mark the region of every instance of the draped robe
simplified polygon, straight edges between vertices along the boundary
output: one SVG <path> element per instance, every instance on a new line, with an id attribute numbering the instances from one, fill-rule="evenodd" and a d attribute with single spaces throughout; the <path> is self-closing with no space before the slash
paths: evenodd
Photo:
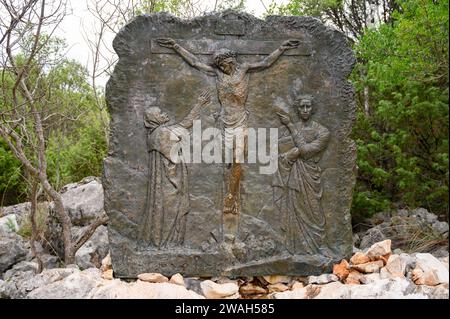
<path id="1" fill-rule="evenodd" d="M 273 180 L 274 192 L 274 203 L 282 215 L 283 224 L 282 228 L 285 233 L 285 241 L 286 249 L 292 254 L 313 254 L 320 253 L 320 248 L 325 244 L 325 218 L 321 204 L 322 191 L 321 178 L 321 169 L 318 164 L 323 151 L 326 147 L 329 139 L 329 130 L 313 120 L 311 125 L 306 128 L 302 122 L 294 123 L 297 134 L 279 139 L 281 144 L 289 140 L 294 141 L 294 146 L 289 148 L 287 152 L 280 154 L 279 166 Z M 289 152 L 293 153 L 294 160 L 288 160 L 284 155 Z"/>
<path id="2" fill-rule="evenodd" d="M 160 125 L 149 131 L 147 141 L 149 156 L 149 162 L 147 200 L 144 213 L 139 226 L 139 238 L 142 246 L 147 247 L 162 248 L 179 247 L 183 245 L 185 237 L 187 217 L 190 210 L 188 179 L 188 171 L 185 159 L 182 153 L 182 143 L 186 142 L 190 137 L 188 129 L 192 127 L 193 121 L 199 118 L 200 105 L 196 105 L 185 119 L 175 125 Z M 171 157 L 178 152 L 178 160 L 176 161 Z"/>

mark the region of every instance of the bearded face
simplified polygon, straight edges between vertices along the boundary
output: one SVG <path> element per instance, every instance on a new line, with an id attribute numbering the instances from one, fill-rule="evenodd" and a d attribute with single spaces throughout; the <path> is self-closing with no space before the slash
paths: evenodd
<path id="1" fill-rule="evenodd" d="M 236 61 L 234 58 L 230 57 L 229 57 L 219 61 L 218 66 L 220 70 L 224 73 L 229 75 L 233 73 L 235 69 L 236 65 Z"/>

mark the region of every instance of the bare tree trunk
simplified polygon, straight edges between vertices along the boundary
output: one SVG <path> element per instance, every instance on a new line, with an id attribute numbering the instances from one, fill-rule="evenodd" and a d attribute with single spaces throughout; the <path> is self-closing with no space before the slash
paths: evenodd
<path id="1" fill-rule="evenodd" d="M 31 201 L 31 206 L 30 219 L 32 230 L 32 232 L 30 242 L 31 250 L 33 257 L 37 259 L 38 268 L 36 272 L 38 274 L 42 272 L 43 268 L 43 264 L 40 255 L 41 254 L 36 252 L 35 242 L 38 236 L 37 231 L 36 219 L 37 205 L 38 189 L 38 185 L 37 181 L 33 178 L 32 178 Z"/>
<path id="2" fill-rule="evenodd" d="M 35 59 L 49 42 L 50 38 L 42 35 L 42 28 L 52 26 L 52 30 L 46 31 L 51 35 L 66 14 L 66 2 L 58 0 L 32 0 L 22 1 L 0 0 L 0 13 L 8 12 L 10 14 L 0 18 L 0 26 L 3 31 L 0 40 L 0 54 L 3 58 L 0 62 L 0 71 L 4 80 L 6 74 L 11 77 L 13 84 L 9 85 L 4 81 L 2 82 L 1 101 L 8 101 L 0 111 L 0 135 L 6 142 L 13 153 L 20 161 L 33 182 L 32 199 L 33 212 L 32 221 L 34 236 L 36 236 L 36 223 L 35 218 L 37 206 L 37 184 L 41 184 L 43 189 L 53 201 L 58 220 L 62 227 L 62 239 L 64 246 L 64 260 L 66 264 L 75 263 L 75 252 L 93 233 L 98 226 L 105 223 L 107 219 L 103 216 L 94 221 L 88 228 L 74 243 L 71 230 L 72 226 L 71 220 L 63 205 L 62 197 L 50 183 L 47 173 L 46 144 L 42 118 L 41 114 L 47 105 L 43 95 L 35 92 L 40 83 L 38 76 L 33 89 L 29 76 L 36 67 Z M 21 52 L 25 55 L 23 60 L 18 66 L 14 52 Z M 21 47 L 23 37 L 32 41 L 26 45 L 26 51 Z M 9 21 L 5 18 L 9 16 Z"/>
<path id="3" fill-rule="evenodd" d="M 91 223 L 84 233 L 82 233 L 73 246 L 74 256 L 77 250 L 93 235 L 93 234 L 98 227 L 104 224 L 108 221 L 108 217 L 104 212 L 103 215 L 96 218 L 96 220 Z"/>
<path id="4" fill-rule="evenodd" d="M 74 263 L 75 259 L 75 253 L 73 252 L 71 231 L 72 225 L 70 218 L 64 208 L 61 196 L 51 185 L 48 180 L 47 171 L 47 163 L 45 155 L 45 140 L 40 113 L 38 111 L 35 106 L 33 98 L 25 82 L 24 78 L 22 78 L 20 84 L 24 95 L 30 107 L 34 120 L 34 128 L 37 139 L 38 173 L 38 178 L 46 193 L 53 199 L 57 216 L 62 226 L 63 232 L 62 231 L 64 247 L 64 259 L 66 264 Z"/>
<path id="5" fill-rule="evenodd" d="M 51 186 L 47 179 L 40 178 L 41 182 L 46 193 L 50 196 L 54 203 L 54 208 L 59 221 L 62 227 L 62 238 L 64 245 L 64 262 L 67 264 L 71 264 L 75 262 L 75 253 L 72 246 L 72 234 L 71 230 L 72 226 L 71 220 L 64 207 L 61 195 Z"/>

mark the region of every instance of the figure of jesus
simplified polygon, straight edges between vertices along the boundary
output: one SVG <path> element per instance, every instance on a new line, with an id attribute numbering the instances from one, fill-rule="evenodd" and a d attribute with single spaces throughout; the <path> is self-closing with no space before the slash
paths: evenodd
<path id="1" fill-rule="evenodd" d="M 193 54 L 181 46 L 174 40 L 170 38 L 157 39 L 158 45 L 172 49 L 177 53 L 191 66 L 211 76 L 215 76 L 219 103 L 221 104 L 221 112 L 219 117 L 222 134 L 226 148 L 230 139 L 233 150 L 233 159 L 230 172 L 228 178 L 227 189 L 223 204 L 223 211 L 224 215 L 230 214 L 234 215 L 238 215 L 240 210 L 240 181 L 242 177 L 242 169 L 236 154 L 244 154 L 247 142 L 242 143 L 245 145 L 233 144 L 234 133 L 238 129 L 242 130 L 244 137 L 246 136 L 248 117 L 248 111 L 245 106 L 249 89 L 249 72 L 262 70 L 270 67 L 286 50 L 297 48 L 299 44 L 299 40 L 288 40 L 282 43 L 280 47 L 275 50 L 265 58 L 260 61 L 251 63 L 237 63 L 237 53 L 227 49 L 222 49 L 215 52 L 213 56 L 214 64 L 210 65 L 202 62 Z M 232 132 L 232 134 L 227 134 L 227 132 Z"/>

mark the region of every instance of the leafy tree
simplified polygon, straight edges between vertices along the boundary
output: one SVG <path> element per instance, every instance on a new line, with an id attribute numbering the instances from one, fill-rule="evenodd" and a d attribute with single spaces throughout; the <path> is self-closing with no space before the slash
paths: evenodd
<path id="1" fill-rule="evenodd" d="M 370 27 L 382 23 L 392 23 L 392 14 L 395 10 L 399 11 L 402 10 L 398 1 L 394 0 L 292 0 L 285 5 L 277 5 L 274 0 L 269 9 L 269 14 L 274 14 L 308 16 L 317 17 L 325 23 L 331 24 L 354 40 L 359 38 L 363 35 L 365 30 Z"/>
<path id="2" fill-rule="evenodd" d="M 64 259 L 66 263 L 74 263 L 76 251 L 88 240 L 98 226 L 107 222 L 107 216 L 100 216 L 86 228 L 80 236 L 73 237 L 71 220 L 64 207 L 61 196 L 55 186 L 51 182 L 48 164 L 47 147 L 52 128 L 57 132 L 67 127 L 65 119 L 74 120 L 72 117 L 82 103 L 63 105 L 73 96 L 67 93 L 81 94 L 84 86 L 81 80 L 82 74 L 75 63 L 60 64 L 59 40 L 50 36 L 66 14 L 64 2 L 57 1 L 33 0 L 22 1 L 0 0 L 0 27 L 1 31 L 0 48 L 1 95 L 0 100 L 0 136 L 14 155 L 22 164 L 27 180 L 31 186 L 31 223 L 34 230 L 30 243 L 34 254 L 36 253 L 34 242 L 36 234 L 36 217 L 38 185 L 40 185 L 48 197 L 53 201 L 55 213 L 62 227 L 62 237 L 64 245 Z"/>
<path id="3" fill-rule="evenodd" d="M 23 191 L 22 176 L 21 174 L 22 170 L 21 166 L 20 161 L 16 159 L 9 149 L 6 143 L 0 137 L 0 206 L 4 206 L 16 203 L 16 199 L 22 199 L 25 197 L 20 195 Z"/>
<path id="4" fill-rule="evenodd" d="M 48 45 L 51 49 L 47 48 L 46 54 L 52 54 L 57 56 L 53 65 L 47 66 L 48 70 L 40 75 L 40 83 L 35 92 L 44 98 L 45 105 L 36 104 L 41 108 L 43 133 L 47 140 L 46 147 L 47 167 L 48 175 L 52 185 L 58 190 L 67 183 L 78 181 L 87 176 L 91 175 L 100 176 L 102 168 L 102 160 L 107 150 L 107 142 L 104 132 L 105 127 L 100 118 L 107 118 L 106 111 L 99 110 L 96 106 L 94 94 L 88 82 L 87 72 L 78 62 L 61 57 L 60 53 L 65 50 L 65 43 L 60 39 L 54 39 Z M 1 157 L 0 164 L 2 174 L 0 178 L 0 194 L 3 194 L 3 204 L 12 204 L 24 199 L 31 185 L 24 179 L 25 173 L 22 166 L 5 143 L 0 144 L 1 153 L 5 155 Z M 33 149 L 25 149 L 27 155 L 33 157 Z M 31 76 L 29 81 L 35 81 L 35 76 Z M 21 60 L 20 55 L 16 59 Z"/>
<path id="5" fill-rule="evenodd" d="M 358 155 L 359 177 L 354 203 L 354 212 L 360 214 L 368 214 L 388 208 L 390 202 L 410 207 L 423 206 L 437 213 L 448 214 L 448 44 L 449 31 L 448 8 L 448 1 L 402 1 L 403 13 L 394 13 L 396 21 L 393 26 L 383 24 L 378 30 L 367 30 L 356 47 L 358 57 L 368 62 L 364 66 L 366 73 L 362 78 L 357 70 L 352 74 L 356 89 L 360 92 L 365 85 L 370 86 L 372 110 L 370 116 L 365 116 L 360 112 L 354 134 L 358 144 Z"/>
<path id="6" fill-rule="evenodd" d="M 50 180 L 59 188 L 69 183 L 78 181 L 87 176 L 101 176 L 103 164 L 103 160 L 107 152 L 107 142 L 104 136 L 101 123 L 93 112 L 82 117 L 78 123 L 78 128 L 69 134 L 65 132 L 54 132 L 49 136 L 47 150 L 46 154 L 48 159 L 48 163 Z"/>

